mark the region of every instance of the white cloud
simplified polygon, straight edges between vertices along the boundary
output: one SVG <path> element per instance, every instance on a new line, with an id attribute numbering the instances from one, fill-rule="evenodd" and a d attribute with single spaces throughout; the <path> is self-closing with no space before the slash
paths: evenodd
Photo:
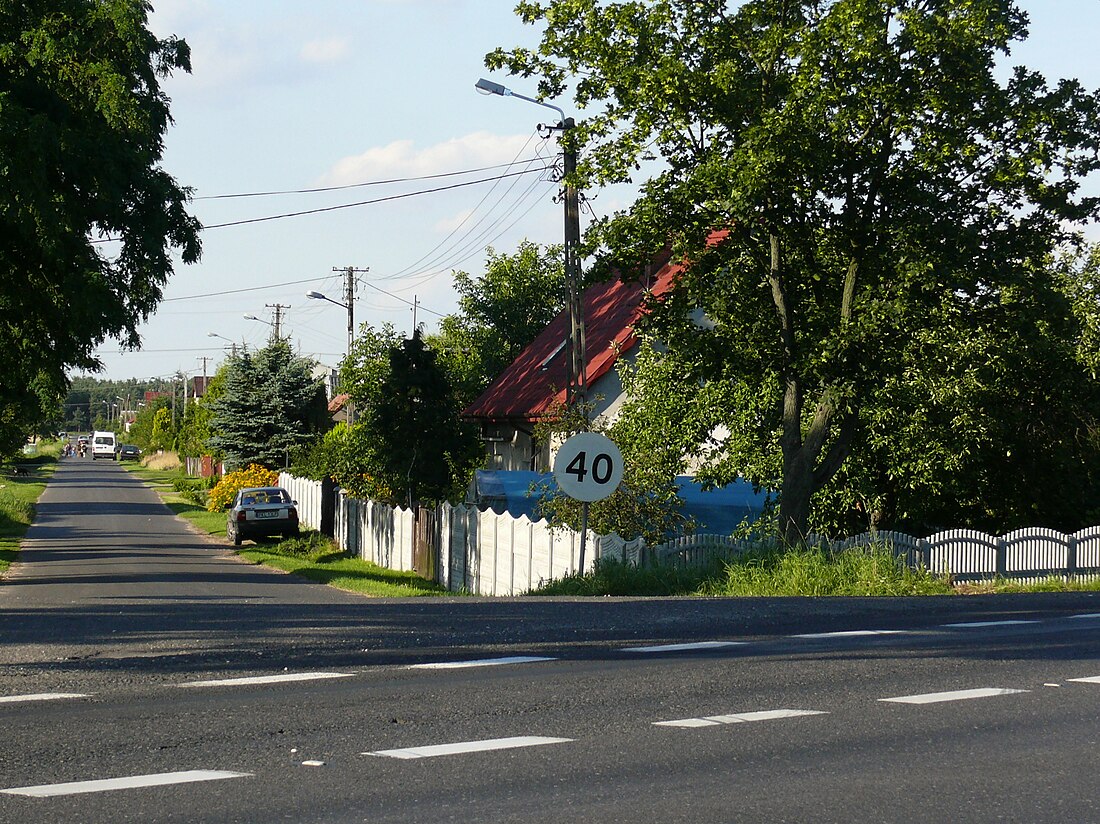
<path id="1" fill-rule="evenodd" d="M 433 229 L 436 233 L 443 234 L 449 233 L 455 231 L 464 225 L 474 213 L 474 209 L 468 208 L 458 213 L 438 221 L 434 224 Z"/>
<path id="2" fill-rule="evenodd" d="M 416 177 L 506 163 L 515 159 L 522 153 L 524 157 L 534 156 L 535 146 L 522 151 L 530 139 L 529 135 L 500 136 L 484 132 L 476 132 L 423 148 L 417 148 L 412 140 L 398 140 L 383 146 L 371 148 L 361 154 L 340 159 L 321 179 L 320 185 L 344 185 L 397 177 Z"/>
<path id="3" fill-rule="evenodd" d="M 350 50 L 350 39 L 345 37 L 330 37 L 322 39 L 316 39 L 308 42 L 301 48 L 299 55 L 302 60 L 308 63 L 331 63 L 343 60 L 348 54 Z"/>

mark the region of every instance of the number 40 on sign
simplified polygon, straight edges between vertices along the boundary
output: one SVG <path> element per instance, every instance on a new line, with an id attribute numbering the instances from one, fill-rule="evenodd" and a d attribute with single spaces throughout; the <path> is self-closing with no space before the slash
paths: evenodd
<path id="1" fill-rule="evenodd" d="M 573 499 L 585 502 L 592 502 L 604 499 L 613 493 L 620 483 L 623 473 L 623 459 L 620 450 L 609 438 L 598 433 L 584 432 L 571 436 L 559 449 L 554 460 L 553 475 L 560 489 Z"/>

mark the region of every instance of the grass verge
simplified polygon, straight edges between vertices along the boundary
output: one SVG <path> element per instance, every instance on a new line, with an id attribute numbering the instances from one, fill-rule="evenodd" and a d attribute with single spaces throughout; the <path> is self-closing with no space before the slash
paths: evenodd
<path id="1" fill-rule="evenodd" d="M 765 550 L 697 569 L 665 565 L 637 567 L 620 562 L 598 562 L 594 570 L 584 575 L 574 575 L 543 586 L 532 593 L 538 595 L 673 595 L 718 597 L 723 596 L 819 596 L 836 595 L 891 596 L 948 594 L 954 591 L 947 577 L 908 569 L 882 547 L 866 550 L 855 549 L 831 555 L 815 549 Z"/>
<path id="2" fill-rule="evenodd" d="M 49 450 L 48 445 L 41 448 L 36 456 L 16 461 L 19 466 L 27 468 L 27 475 L 15 475 L 6 467 L 0 474 L 0 575 L 6 572 L 17 556 L 20 544 L 35 516 L 35 504 L 42 493 L 56 465 L 57 455 L 55 450 Z"/>
<path id="3" fill-rule="evenodd" d="M 234 549 L 238 555 L 254 563 L 267 565 L 308 579 L 344 590 L 376 597 L 405 597 L 449 594 L 444 588 L 413 573 L 386 569 L 341 552 L 335 543 L 315 532 L 305 532 L 298 538 L 267 541 Z M 206 534 L 225 536 L 226 518 L 224 512 L 211 512 L 189 500 L 175 488 L 178 480 L 185 476 L 177 469 L 156 469 L 136 464 L 124 464 L 126 469 L 152 487 L 171 510 Z"/>

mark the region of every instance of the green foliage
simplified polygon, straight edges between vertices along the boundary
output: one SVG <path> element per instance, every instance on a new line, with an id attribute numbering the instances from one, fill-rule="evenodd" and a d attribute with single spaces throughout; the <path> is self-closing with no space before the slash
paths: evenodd
<path id="1" fill-rule="evenodd" d="M 215 512 L 222 511 L 232 504 L 241 489 L 277 486 L 280 473 L 257 464 L 251 464 L 241 469 L 226 473 L 206 496 L 206 507 L 208 511 Z"/>
<path id="2" fill-rule="evenodd" d="M 224 390 L 206 406 L 211 411 L 209 447 L 223 452 L 227 470 L 232 470 L 250 463 L 256 463 L 271 468 L 288 466 L 291 453 L 311 442 L 330 426 L 323 385 L 311 375 L 312 362 L 294 355 L 288 343 L 282 340 L 274 340 L 264 349 L 232 359 L 226 368 Z"/>
<path id="3" fill-rule="evenodd" d="M 473 467 L 481 458 L 481 446 L 472 425 L 458 421 L 459 405 L 446 375 L 438 365 L 433 351 L 427 348 L 418 331 L 413 336 L 388 352 L 389 370 L 381 385 L 378 398 L 363 414 L 363 426 L 376 441 L 377 481 L 392 491 L 395 502 L 410 505 L 415 502 L 452 499 L 460 494 Z"/>
<path id="4" fill-rule="evenodd" d="M 294 473 L 299 476 L 320 480 L 329 477 L 353 497 L 383 501 L 393 501 L 393 493 L 377 475 L 380 463 L 378 451 L 382 444 L 374 435 L 374 431 L 368 424 L 360 422 L 352 425 L 340 423 L 327 432 L 303 454 L 299 455 L 293 466 Z"/>
<path id="5" fill-rule="evenodd" d="M 678 461 L 669 460 L 670 453 L 664 450 L 652 450 L 649 438 L 621 438 L 620 419 L 611 425 L 601 418 L 588 422 L 592 409 L 576 408 L 572 410 L 560 409 L 539 421 L 535 428 L 535 440 L 542 443 L 563 441 L 576 432 L 591 431 L 607 435 L 619 446 L 624 458 L 624 475 L 619 487 L 607 498 L 589 504 L 588 528 L 599 534 L 615 533 L 627 540 L 642 536 L 650 543 L 658 543 L 671 535 L 679 535 L 692 530 L 695 524 L 682 513 L 683 502 L 675 482 Z M 555 487 L 541 491 L 537 513 L 552 523 L 580 531 L 582 519 L 582 504 L 561 492 Z"/>
<path id="6" fill-rule="evenodd" d="M 900 596 L 952 594 L 954 590 L 948 577 L 906 568 L 887 547 L 871 547 L 830 554 L 818 548 L 761 549 L 732 561 L 697 568 L 669 564 L 635 565 L 600 559 L 591 571 L 583 575 L 574 575 L 542 585 L 532 594 L 590 596 L 698 595 L 711 597 L 746 596 Z"/>
<path id="7" fill-rule="evenodd" d="M 708 476 L 720 484 L 741 474 L 779 492 L 779 523 L 787 540 L 798 541 L 815 525 L 839 524 L 859 512 L 867 522 L 913 517 L 921 494 L 932 488 L 943 503 L 951 497 L 952 476 L 936 459 L 964 451 L 960 484 L 966 484 L 962 513 L 995 520 L 994 513 L 977 512 L 977 499 L 996 500 L 1010 476 L 1024 489 L 1023 471 L 1082 462 L 1046 453 L 1032 430 L 1013 441 L 1030 449 L 993 460 L 999 435 L 1016 431 L 1047 395 L 1066 406 L 1050 422 L 1056 438 L 1083 407 L 1058 389 L 1080 376 L 1059 345 L 1059 309 L 1044 274 L 1048 256 L 1097 213 L 1097 199 L 1080 195 L 1079 182 L 1099 167 L 1100 99 L 1069 80 L 1052 85 L 1023 67 L 1002 83 L 995 72 L 995 60 L 1026 35 L 1026 17 L 1012 0 L 973 0 L 967 3 L 753 0 L 735 5 L 658 0 L 646 4 L 552 0 L 519 4 L 518 15 L 545 28 L 536 49 L 499 50 L 486 57 L 488 67 L 539 78 L 539 93 L 554 98 L 572 87 L 577 107 L 595 113 L 566 136 L 581 149 L 577 183 L 627 181 L 650 154 L 664 162 L 629 212 L 596 224 L 586 240 L 604 267 L 633 272 L 668 246 L 690 261 L 672 295 L 654 307 L 642 324 L 684 372 L 677 386 L 700 387 L 690 418 Z M 721 425 L 729 435 L 704 451 L 705 435 Z M 1020 496 L 999 517 L 1027 515 Z M 977 350 L 992 343 L 994 360 L 984 367 Z M 1015 372 L 1027 382 L 1005 396 Z M 707 244 L 716 228 L 725 232 L 720 243 Z"/>
<path id="8" fill-rule="evenodd" d="M 727 563 L 723 574 L 707 582 L 700 594 L 716 596 L 897 596 L 950 594 L 953 590 L 948 576 L 936 576 L 924 570 L 910 570 L 888 547 L 854 548 L 833 554 L 817 547 L 763 550 Z"/>
<path id="9" fill-rule="evenodd" d="M 479 279 L 459 270 L 453 273 L 454 287 L 458 295 L 458 312 L 442 319 L 438 333 L 426 339 L 447 374 L 462 405 L 470 403 L 533 341 L 563 308 L 567 297 L 562 246 L 542 247 L 524 240 L 513 255 L 498 253 L 488 247 L 484 275 Z"/>
<path id="10" fill-rule="evenodd" d="M 199 223 L 185 211 L 189 193 L 161 168 L 163 137 L 171 121 L 168 100 L 159 83 L 175 70 L 190 71 L 188 44 L 175 38 L 156 39 L 147 28 L 148 4 L 140 0 L 31 0 L 0 4 L 0 220 L 1 313 L 13 321 L 0 326 L 0 441 L 12 439 L 7 427 L 29 428 L 56 415 L 69 369 L 96 370 L 100 365 L 94 351 L 106 338 L 118 338 L 124 347 L 139 345 L 138 326 L 154 311 L 177 254 L 187 264 L 199 259 Z M 107 236 L 118 243 L 101 245 Z"/>

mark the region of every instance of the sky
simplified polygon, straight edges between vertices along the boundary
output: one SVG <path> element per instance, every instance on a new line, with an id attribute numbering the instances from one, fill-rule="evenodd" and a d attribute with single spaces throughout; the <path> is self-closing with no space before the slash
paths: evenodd
<path id="1" fill-rule="evenodd" d="M 175 123 L 166 135 L 163 167 L 193 193 L 192 211 L 202 223 L 203 256 L 194 266 L 178 263 L 156 314 L 140 327 L 142 350 L 129 352 L 109 340 L 97 351 L 106 368 L 95 377 L 119 380 L 213 373 L 233 345 L 265 346 L 278 311 L 283 334 L 301 354 L 335 367 L 347 351 L 347 309 L 306 295 L 313 290 L 343 304 L 344 268 L 356 268 L 355 323 L 388 324 L 409 335 L 415 323 L 431 333 L 441 317 L 456 310 L 452 271 L 483 274 L 487 247 L 511 254 L 525 238 L 539 244 L 562 243 L 563 208 L 555 199 L 558 187 L 542 169 L 553 161 L 557 146 L 539 136 L 538 124 L 558 122 L 557 112 L 518 99 L 479 95 L 473 85 L 483 76 L 533 98 L 536 81 L 487 72 L 483 57 L 497 47 L 537 46 L 540 30 L 520 22 L 509 0 L 154 0 L 149 26 L 157 36 L 180 36 L 190 44 L 193 70 L 164 80 Z M 1023 0 L 1031 19 L 1030 38 L 1017 46 L 1009 62 L 1041 70 L 1049 80 L 1077 76 L 1088 89 L 1100 89 L 1100 0 Z M 586 193 L 591 213 L 604 216 L 630 206 L 630 188 Z M 571 100 L 552 101 L 572 117 Z"/>

